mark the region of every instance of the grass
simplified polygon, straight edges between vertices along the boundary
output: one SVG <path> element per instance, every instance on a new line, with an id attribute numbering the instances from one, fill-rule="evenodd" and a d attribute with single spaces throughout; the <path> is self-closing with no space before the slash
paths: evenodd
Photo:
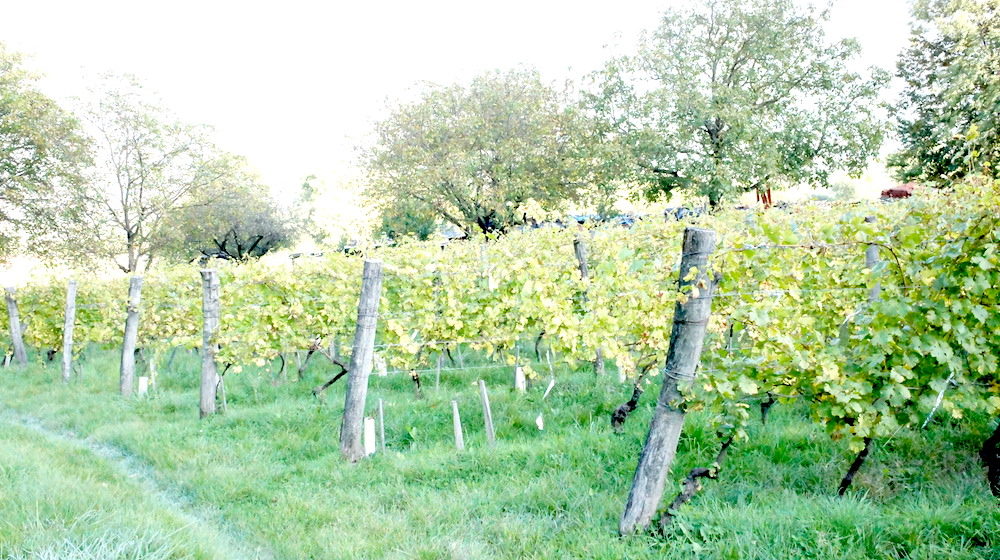
<path id="1" fill-rule="evenodd" d="M 733 447 L 721 474 L 685 507 L 669 535 L 619 538 L 615 531 L 651 412 L 652 395 L 646 395 L 621 436 L 611 434 L 608 418 L 628 392 L 610 379 L 595 381 L 590 372 L 558 372 L 559 382 L 548 399 L 541 401 L 544 382 L 524 396 L 509 390 L 511 373 L 499 369 L 443 373 L 439 390 L 425 377 L 425 398 L 417 399 L 406 376 L 372 377 L 368 403 L 385 400 L 387 451 L 353 466 L 342 463 L 337 442 L 344 387 L 339 381 L 320 402 L 309 391 L 331 374 L 319 360 L 309 366 L 306 381 L 272 385 L 269 372 L 248 370 L 227 379 L 229 412 L 203 421 L 197 418 L 198 356 L 180 351 L 154 394 L 126 401 L 117 396 L 117 360 L 112 353 L 91 350 L 81 367 L 81 377 L 64 386 L 54 365 L 0 371 L 0 405 L 37 418 L 50 429 L 66 429 L 136 457 L 162 485 L 175 489 L 261 557 L 286 559 L 333 558 L 497 559 L 544 558 L 657 559 L 672 558 L 973 559 L 1000 558 L 1000 509 L 988 490 L 975 454 L 988 422 L 936 423 L 926 431 L 902 431 L 889 442 L 880 442 L 845 498 L 836 498 L 836 487 L 851 458 L 844 445 L 834 442 L 795 405 L 775 405 L 766 427 L 754 425 L 749 442 Z M 56 553 L 65 541 L 101 543 L 115 534 L 147 536 L 146 541 L 167 551 L 159 556 L 83 556 L 79 558 L 185 558 L 170 547 L 181 541 L 193 558 L 226 558 L 209 532 L 189 537 L 178 520 L 148 504 L 148 497 L 97 462 L 81 459 L 85 451 L 28 435 L 0 419 L 0 497 L 0 557 L 77 558 Z M 668 495 L 689 468 L 709 462 L 718 442 L 696 413 L 686 425 Z M 485 446 L 475 381 L 482 374 L 489 384 L 499 440 L 495 450 Z M 461 408 L 468 450 L 456 453 L 452 444 L 450 403 L 454 398 Z M 74 489 L 94 497 L 57 504 Z M 114 484 L 95 488 L 92 468 Z M 51 500 L 58 505 L 33 511 L 30 505 Z M 535 428 L 537 414 L 544 413 L 545 431 Z M 8 491 L 10 472 L 19 478 L 14 491 Z M 91 515 L 75 526 L 76 513 Z M 87 508 L 90 499 L 108 507 Z"/>

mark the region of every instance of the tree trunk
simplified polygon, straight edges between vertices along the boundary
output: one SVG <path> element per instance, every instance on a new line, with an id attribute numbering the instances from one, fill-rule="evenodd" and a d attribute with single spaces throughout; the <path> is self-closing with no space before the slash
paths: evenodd
<path id="1" fill-rule="evenodd" d="M 135 373 L 135 354 L 136 350 L 140 315 L 139 309 L 143 279 L 139 276 L 133 276 L 130 281 L 127 310 L 120 366 L 120 392 L 123 397 L 131 397 Z"/>

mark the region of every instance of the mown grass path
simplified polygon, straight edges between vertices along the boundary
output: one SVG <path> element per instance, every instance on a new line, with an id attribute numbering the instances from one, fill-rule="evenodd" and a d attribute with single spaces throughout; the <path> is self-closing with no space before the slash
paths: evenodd
<path id="1" fill-rule="evenodd" d="M 207 533 L 218 551 L 224 551 L 222 556 L 212 556 L 227 560 L 270 560 L 276 557 L 270 551 L 258 544 L 252 544 L 236 529 L 228 524 L 216 510 L 194 502 L 179 488 L 163 481 L 145 461 L 119 448 L 86 438 L 67 430 L 49 428 L 37 418 L 17 412 L 0 403 L 0 422 L 24 428 L 40 436 L 46 446 L 67 446 L 86 452 L 107 464 L 123 478 L 136 487 L 144 497 L 182 522 L 184 526 L 197 528 L 203 534 Z"/>

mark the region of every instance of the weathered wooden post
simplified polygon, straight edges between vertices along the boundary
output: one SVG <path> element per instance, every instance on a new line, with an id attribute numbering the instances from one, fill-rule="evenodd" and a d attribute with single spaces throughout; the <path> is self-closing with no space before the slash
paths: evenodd
<path id="1" fill-rule="evenodd" d="M 72 372 L 72 362 L 73 332 L 75 324 L 76 302 L 77 284 L 73 279 L 67 282 L 67 289 L 65 305 L 63 337 L 62 378 L 64 382 L 69 382 Z"/>
<path id="2" fill-rule="evenodd" d="M 14 353 L 14 358 L 17 363 L 22 366 L 27 365 L 27 356 L 23 338 L 22 326 L 19 317 L 19 312 L 16 299 L 16 290 L 12 287 L 5 288 L 5 296 L 8 313 L 10 334 Z"/>
<path id="3" fill-rule="evenodd" d="M 573 242 L 574 250 L 582 280 L 586 283 L 589 281 L 589 266 L 587 260 L 587 249 L 585 241 L 581 237 L 576 237 Z M 599 347 L 595 349 L 594 370 L 596 375 L 601 376 L 605 375 L 605 364 L 602 349 Z M 585 303 L 587 300 L 587 290 L 586 287 L 583 296 Z"/>
<path id="4" fill-rule="evenodd" d="M 342 454 L 348 461 L 355 462 L 364 457 L 364 448 L 362 442 L 362 434 L 369 375 L 372 369 L 377 318 L 382 281 L 382 263 L 376 260 L 365 260 L 363 274 L 355 334 L 348 376 L 343 417 L 340 434 L 340 445 Z"/>
<path id="5" fill-rule="evenodd" d="M 674 459 L 685 415 L 681 394 L 678 387 L 680 381 L 693 379 L 701 355 L 715 285 L 706 268 L 708 257 L 716 247 L 716 233 L 710 230 L 689 227 L 685 229 L 679 278 L 679 290 L 689 286 L 698 290 L 684 301 L 676 303 L 673 324 L 663 375 L 663 383 L 654 411 L 649 431 L 636 470 L 625 509 L 620 521 L 619 532 L 624 535 L 647 528 L 657 510 L 662 498 L 666 476 Z M 685 280 L 693 268 L 698 272 L 691 280 Z"/>
<path id="6" fill-rule="evenodd" d="M 133 389 L 133 384 L 135 373 L 135 352 L 137 343 L 140 314 L 139 309 L 141 297 L 142 277 L 134 276 L 130 280 L 125 327 L 120 368 L 120 391 L 122 396 L 127 397 L 131 396 Z"/>
<path id="7" fill-rule="evenodd" d="M 464 450 L 464 439 L 462 426 L 457 401 L 453 400 L 451 402 L 453 417 L 453 426 L 455 445 L 458 451 Z"/>
<path id="8" fill-rule="evenodd" d="M 381 397 L 378 401 L 378 409 L 377 407 L 378 420 L 379 438 L 380 450 L 384 453 L 386 448 L 385 439 L 384 405 Z"/>
<path id="9" fill-rule="evenodd" d="M 199 413 L 202 418 L 216 413 L 216 404 L 219 379 L 216 361 L 217 343 L 217 335 L 220 323 L 220 283 L 217 271 L 213 270 L 201 270 L 201 274 L 203 290 L 203 321 L 202 366 L 200 384 L 200 390 Z"/>
<path id="10" fill-rule="evenodd" d="M 878 245 L 872 244 L 868 244 L 865 254 L 866 268 L 871 272 L 879 262 L 879 249 Z M 881 287 L 880 283 L 876 282 L 871 289 L 869 295 L 869 301 L 874 301 L 879 299 Z M 865 218 L 865 222 L 870 223 L 876 222 L 874 216 L 869 216 Z"/>
<path id="11" fill-rule="evenodd" d="M 486 381 L 480 380 L 478 381 L 483 408 L 484 422 L 487 442 L 490 447 L 494 447 L 496 438 L 490 403 L 485 382 Z"/>

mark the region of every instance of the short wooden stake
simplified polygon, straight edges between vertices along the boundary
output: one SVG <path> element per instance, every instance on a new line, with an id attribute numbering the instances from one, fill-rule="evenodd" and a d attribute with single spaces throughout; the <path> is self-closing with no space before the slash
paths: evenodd
<path id="1" fill-rule="evenodd" d="M 455 445 L 457 450 L 464 450 L 464 438 L 460 415 L 457 401 L 453 400 L 451 402 L 453 417 L 453 426 Z"/>
<path id="2" fill-rule="evenodd" d="M 65 305 L 63 335 L 62 378 L 64 382 L 69 382 L 72 372 L 72 361 L 73 333 L 75 322 L 76 302 L 77 284 L 73 279 L 67 282 L 67 289 Z"/>
<path id="3" fill-rule="evenodd" d="M 527 390 L 527 386 L 526 379 L 523 368 L 519 364 L 514 369 L 514 388 L 519 392 L 524 392 Z"/>
<path id="4" fill-rule="evenodd" d="M 126 317 L 120 366 L 120 394 L 125 397 L 132 396 L 135 371 L 135 352 L 137 343 L 140 314 L 139 308 L 140 304 L 143 279 L 139 276 L 133 276 L 130 280 Z"/>
<path id="5" fill-rule="evenodd" d="M 478 380 L 483 409 L 484 421 L 487 442 L 490 447 L 494 447 L 496 438 L 490 403 L 485 382 L 482 380 Z"/>
<path id="6" fill-rule="evenodd" d="M 22 325 L 19 318 L 19 312 L 16 300 L 16 290 L 12 286 L 5 289 L 6 302 L 8 313 L 10 334 L 14 351 L 13 358 L 21 366 L 27 365 L 27 355 L 23 339 Z"/>
<path id="7" fill-rule="evenodd" d="M 384 408 L 383 399 L 379 399 L 378 402 L 377 412 L 378 416 L 379 442 L 381 451 L 384 452 L 386 448 L 385 435 Z"/>
<path id="8" fill-rule="evenodd" d="M 137 378 L 138 383 L 137 388 L 137 395 L 145 395 L 148 391 L 150 378 L 146 376 L 141 376 Z"/>

